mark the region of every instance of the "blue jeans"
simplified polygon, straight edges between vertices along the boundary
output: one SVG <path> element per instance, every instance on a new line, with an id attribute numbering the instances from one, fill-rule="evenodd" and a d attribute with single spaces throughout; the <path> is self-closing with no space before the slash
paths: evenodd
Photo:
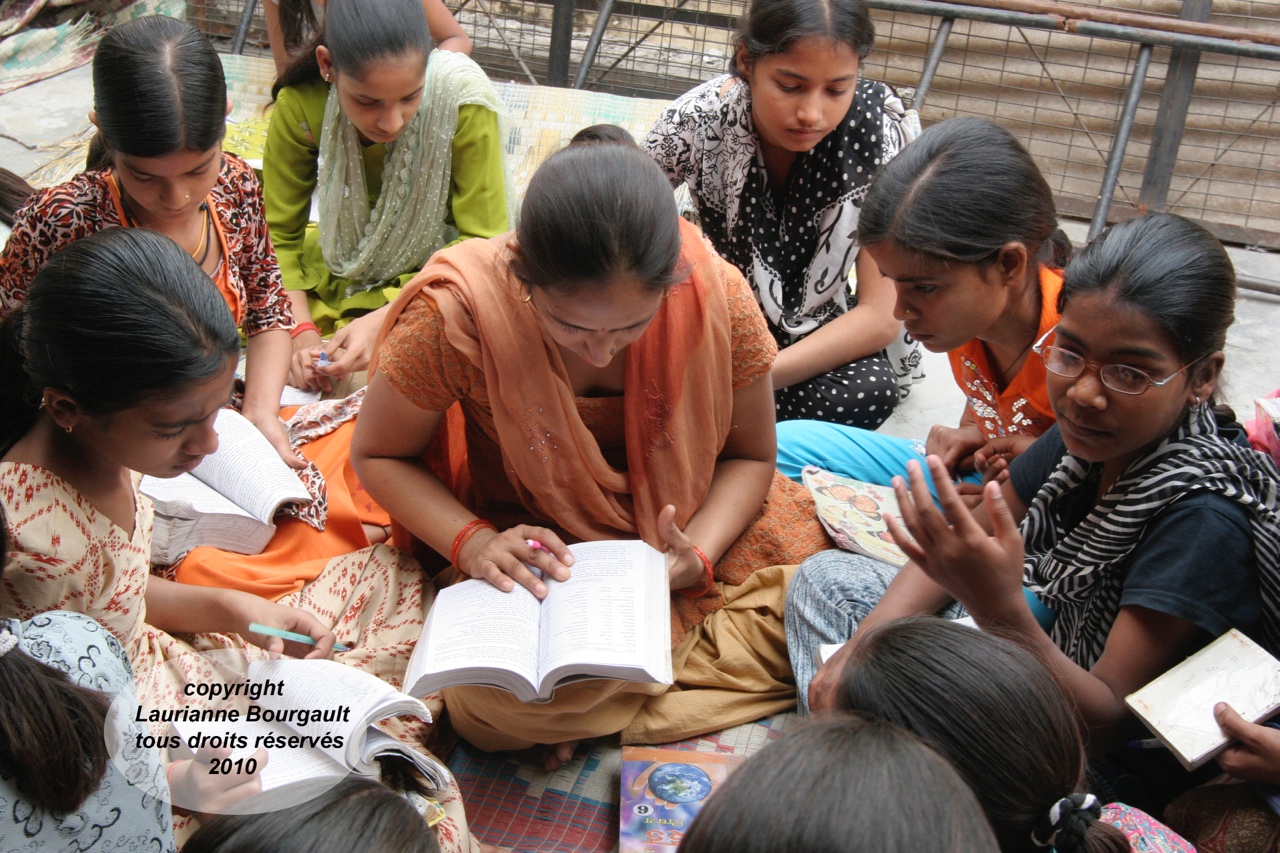
<path id="1" fill-rule="evenodd" d="M 807 715 L 809 684 L 820 665 L 817 660 L 818 647 L 823 644 L 843 643 L 850 639 L 860 623 L 879 602 L 898 570 L 895 566 L 852 553 L 839 550 L 828 550 L 810 557 L 801 564 L 788 589 L 784 620 L 789 654 L 794 671 L 800 712 Z M 958 602 L 953 602 L 939 613 L 946 618 L 959 618 L 966 612 Z"/>
<path id="2" fill-rule="evenodd" d="M 851 638 L 861 622 L 880 601 L 898 570 L 895 566 L 857 554 L 839 550 L 827 550 L 810 557 L 801 564 L 788 589 L 784 620 L 788 649 L 796 681 L 799 708 L 802 714 L 809 713 L 808 698 L 809 684 L 821 665 L 817 657 L 820 645 L 843 643 Z M 1042 628 L 1047 632 L 1051 629 L 1055 615 L 1032 591 L 1023 589 L 1028 605 Z M 954 601 L 937 613 L 943 618 L 956 619 L 966 615 L 963 605 Z"/>

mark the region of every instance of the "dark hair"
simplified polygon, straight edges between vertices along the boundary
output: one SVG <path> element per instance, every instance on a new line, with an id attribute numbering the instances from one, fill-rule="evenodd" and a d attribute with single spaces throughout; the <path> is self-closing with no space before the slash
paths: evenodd
<path id="1" fill-rule="evenodd" d="M 866 58 L 874 43 L 875 33 L 868 6 L 864 0 L 752 0 L 747 12 L 739 21 L 736 34 L 736 44 L 745 53 L 747 61 L 752 63 L 768 56 L 785 53 L 799 40 L 814 36 L 826 37 L 848 46 L 859 59 Z M 742 76 L 735 57 L 730 61 L 733 73 Z"/>
<path id="2" fill-rule="evenodd" d="M 1058 306 L 1060 311 L 1077 295 L 1102 292 L 1149 315 L 1164 331 L 1183 363 L 1188 363 L 1224 348 L 1228 329 L 1234 321 L 1236 282 L 1233 264 L 1219 241 L 1200 225 L 1175 214 L 1153 213 L 1111 226 L 1085 247 L 1066 269 Z"/>
<path id="3" fill-rule="evenodd" d="M 841 678 L 836 707 L 872 715 L 907 728 L 948 758 L 974 791 L 1005 853 L 1039 850 L 1031 835 L 1057 801 L 1080 791 L 1084 782 L 1085 752 L 1075 708 L 1046 667 L 1027 650 L 990 634 L 936 618 L 922 617 L 892 622 L 872 631 L 858 642 Z M 1059 834 L 1054 846 L 1058 852 L 1118 853 L 1129 850 L 1122 834 L 1113 827 L 1076 812 Z"/>
<path id="4" fill-rule="evenodd" d="M 280 810 L 250 815 L 220 815 L 204 823 L 182 848 L 189 853 L 259 853 L 269 850 L 273 853 L 439 853 L 440 848 L 434 833 L 406 799 L 375 780 L 352 775 L 324 793 L 298 806 Z"/>
<path id="5" fill-rule="evenodd" d="M 130 408 L 144 399 L 177 391 L 218 374 L 240 351 L 236 324 L 223 298 L 194 260 L 171 240 L 147 229 L 108 229 L 79 240 L 49 259 L 33 279 L 24 304 L 10 312 L 0 324 L 0 453 L 6 452 L 38 419 L 41 394 L 46 387 L 65 391 L 88 414 L 103 414 Z"/>
<path id="6" fill-rule="evenodd" d="M 0 657 L 0 772 L 14 779 L 17 788 L 35 807 L 59 816 L 75 812 L 98 787 L 105 774 L 109 755 L 103 734 L 110 699 L 101 692 L 73 684 L 65 673 L 29 657 L 19 646 Z M 4 573 L 7 545 L 3 509 L 0 509 L 0 577 Z"/>
<path id="7" fill-rule="evenodd" d="M 12 225 L 14 221 L 14 215 L 27 201 L 35 191 L 23 178 L 7 169 L 0 168 L 0 221 L 8 225 Z"/>
<path id="8" fill-rule="evenodd" d="M 1034 260 L 1060 269 L 1071 256 L 1071 243 L 1059 228 L 1051 189 L 1028 151 L 1006 130 L 987 120 L 962 116 L 933 125 L 879 170 L 862 204 L 858 227 L 858 243 L 871 246 L 889 240 L 906 250 L 942 260 L 970 264 L 994 262 L 999 249 L 1009 242 L 1022 242 Z"/>
<path id="9" fill-rule="evenodd" d="M 112 152 L 137 157 L 156 157 L 179 151 L 206 151 L 218 145 L 225 135 L 227 93 L 223 67 L 211 43 L 194 26 L 167 16 L 155 15 L 128 21 L 110 29 L 99 43 L 93 60 L 94 107 L 99 129 L 90 146 L 87 169 L 108 169 Z"/>
<path id="10" fill-rule="evenodd" d="M 919 851 L 995 851 L 995 841 L 972 792 L 947 761 L 915 737 L 895 726 L 850 715 L 830 715 L 805 725 L 762 750 L 738 768 L 708 801 L 681 842 L 680 853 L 775 853 L 780 850 L 813 853 L 915 853 Z"/>
<path id="11" fill-rule="evenodd" d="M 279 0 L 278 6 L 282 40 L 287 53 L 291 53 L 315 35 L 320 28 L 311 0 Z"/>
<path id="12" fill-rule="evenodd" d="M 581 129 L 573 135 L 569 142 L 569 146 L 599 143 L 607 143 L 627 145 L 634 147 L 638 146 L 633 136 L 626 130 L 618 125 L 604 123 L 590 126 Z"/>
<path id="13" fill-rule="evenodd" d="M 677 270 L 681 248 L 678 212 L 668 181 L 654 161 L 637 147 L 613 144 L 570 145 L 547 158 L 534 175 L 525 194 L 516 235 L 519 251 L 511 256 L 511 269 L 524 286 L 572 291 L 624 275 L 631 276 L 648 289 L 663 290 L 678 280 Z"/>
<path id="14" fill-rule="evenodd" d="M 426 61 L 434 46 L 421 0 L 328 0 L 325 7 L 325 21 L 321 30 L 280 75 L 272 89 L 272 99 L 277 98 L 280 89 L 320 79 L 316 48 L 323 45 L 328 48 L 335 70 L 360 78 L 370 63 L 389 58 L 419 55 Z"/>

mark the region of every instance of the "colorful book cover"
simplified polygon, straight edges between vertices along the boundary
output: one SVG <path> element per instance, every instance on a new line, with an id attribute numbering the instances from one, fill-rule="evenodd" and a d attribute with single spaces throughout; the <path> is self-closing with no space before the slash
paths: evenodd
<path id="1" fill-rule="evenodd" d="M 865 555 L 900 567 L 908 561 L 905 553 L 896 545 L 883 518 L 886 512 L 900 519 L 898 503 L 892 489 L 842 476 L 807 465 L 802 472 L 803 481 L 813 496 L 820 521 L 840 548 Z"/>
<path id="2" fill-rule="evenodd" d="M 620 828 L 619 853 L 669 853 L 677 848 L 696 815 L 713 792 L 745 757 L 729 753 L 718 753 L 624 746 L 622 752 Z"/>

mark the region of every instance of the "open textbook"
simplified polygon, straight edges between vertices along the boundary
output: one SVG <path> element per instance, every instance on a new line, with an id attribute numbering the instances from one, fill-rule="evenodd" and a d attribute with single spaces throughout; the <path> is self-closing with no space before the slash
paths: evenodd
<path id="1" fill-rule="evenodd" d="M 575 558 L 569 581 L 547 581 L 548 594 L 541 602 L 522 586 L 505 593 L 483 580 L 467 580 L 438 593 L 410 662 L 405 682 L 411 695 L 423 696 L 449 686 L 479 684 L 504 688 L 525 702 L 549 700 L 559 685 L 589 677 L 671 684 L 669 587 L 666 556 L 639 540 L 580 543 L 569 547 Z"/>
<path id="2" fill-rule="evenodd" d="M 894 542 L 884 519 L 886 512 L 900 518 L 898 503 L 892 489 L 849 478 L 811 466 L 802 469 L 802 480 L 813 495 L 819 520 L 840 548 L 898 566 L 907 563 L 907 556 Z"/>
<path id="3" fill-rule="evenodd" d="M 155 504 L 156 517 L 153 532 L 152 562 L 168 565 L 196 546 L 209 545 L 237 553 L 256 554 L 264 549 L 276 531 L 272 518 L 282 504 L 292 501 L 307 501 L 312 498 L 294 470 L 285 464 L 269 441 L 253 424 L 232 409 L 221 409 L 214 424 L 219 440 L 218 450 L 204 458 L 192 472 L 172 478 L 143 477 L 140 488 Z"/>
<path id="4" fill-rule="evenodd" d="M 1232 630 L 1126 698 L 1126 704 L 1189 770 L 1197 768 L 1221 752 L 1229 744 L 1212 713 L 1217 702 L 1226 702 L 1249 722 L 1261 722 L 1280 709 L 1280 662 L 1238 630 Z"/>
<path id="5" fill-rule="evenodd" d="M 373 675 L 335 661 L 283 659 L 250 663 L 246 685 L 276 684 L 280 691 L 264 691 L 254 702 L 242 701 L 239 721 L 173 721 L 172 726 L 192 754 L 200 747 L 199 736 L 243 735 L 245 745 L 234 749 L 230 760 L 248 759 L 260 747 L 267 749 L 267 761 L 260 769 L 263 794 L 244 804 L 243 812 L 257 812 L 302 802 L 328 789 L 352 772 L 377 778 L 381 771 L 375 759 L 391 755 L 411 762 L 422 774 L 431 789 L 447 789 L 451 776 L 446 768 L 428 756 L 411 748 L 374 726 L 377 721 L 396 716 L 414 716 L 431 723 L 431 714 L 422 702 L 400 692 Z M 290 717 L 289 721 L 247 721 L 247 706 L 255 704 L 275 717 Z M 335 719 L 315 719 L 324 715 Z"/>

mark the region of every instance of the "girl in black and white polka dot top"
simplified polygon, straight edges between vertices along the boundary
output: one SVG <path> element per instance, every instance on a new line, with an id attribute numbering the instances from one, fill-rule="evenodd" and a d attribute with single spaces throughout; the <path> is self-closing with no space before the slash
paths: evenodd
<path id="1" fill-rule="evenodd" d="M 781 349 L 772 371 L 778 420 L 809 418 L 874 429 L 890 415 L 919 362 L 919 354 L 893 315 L 894 290 L 856 241 L 861 203 L 873 174 L 915 135 L 900 100 L 886 84 L 858 78 L 859 62 L 871 49 L 875 33 L 864 0 L 754 0 L 740 26 L 733 71 L 698 86 L 675 101 L 657 121 L 643 144 L 676 186 L 687 185 L 704 230 L 722 256 L 739 267 L 750 282 Z M 856 271 L 856 287 L 850 288 L 850 273 Z"/>

